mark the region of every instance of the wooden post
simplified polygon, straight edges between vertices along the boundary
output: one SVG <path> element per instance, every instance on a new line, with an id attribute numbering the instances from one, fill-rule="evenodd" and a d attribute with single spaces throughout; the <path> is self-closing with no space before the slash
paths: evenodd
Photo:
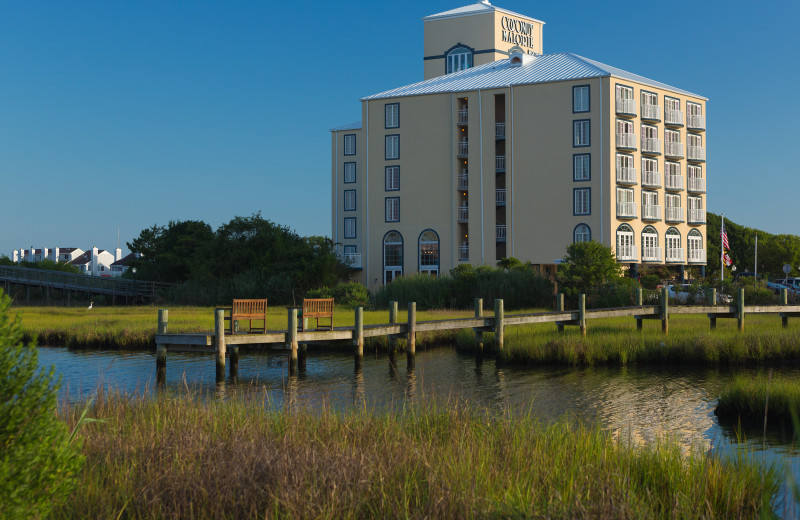
<path id="1" fill-rule="evenodd" d="M 788 305 L 788 290 L 784 287 L 780 292 L 781 305 L 785 306 Z M 788 328 L 788 316 L 784 315 L 781 318 L 783 328 Z"/>
<path id="2" fill-rule="evenodd" d="M 662 288 L 661 303 L 661 311 L 662 331 L 664 334 L 668 334 L 669 306 L 669 295 L 667 286 Z"/>
<path id="3" fill-rule="evenodd" d="M 364 336 L 363 331 L 363 307 L 357 307 L 355 310 L 355 324 L 354 333 L 355 355 L 358 359 L 363 357 Z"/>
<path id="4" fill-rule="evenodd" d="M 389 301 L 389 324 L 396 324 L 398 316 L 398 301 Z M 396 335 L 392 334 L 389 337 L 389 350 L 396 350 L 397 346 L 397 339 Z"/>
<path id="5" fill-rule="evenodd" d="M 475 344 L 477 353 L 482 353 L 484 345 L 483 340 L 483 331 L 476 328 L 475 331 Z M 474 312 L 476 318 L 483 318 L 483 298 L 474 298 Z"/>
<path id="6" fill-rule="evenodd" d="M 579 323 L 581 334 L 585 337 L 587 330 L 585 314 L 585 294 L 579 294 Z"/>
<path id="7" fill-rule="evenodd" d="M 745 313 L 744 308 L 744 288 L 740 288 L 738 293 L 737 312 L 737 316 L 738 330 L 743 332 L 744 328 L 744 317 Z"/>
<path id="8" fill-rule="evenodd" d="M 156 358 L 157 364 L 157 383 L 162 385 L 165 381 L 166 375 L 166 370 L 167 348 L 165 344 L 158 343 L 157 346 Z M 158 334 L 166 334 L 168 329 L 168 309 L 159 309 L 158 314 Z"/>
<path id="9" fill-rule="evenodd" d="M 410 354 L 415 354 L 416 344 L 416 303 L 411 301 L 408 305 L 408 328 L 407 351 Z"/>
<path id="10" fill-rule="evenodd" d="M 636 288 L 636 306 L 641 307 L 643 306 L 643 292 L 641 287 Z M 643 321 L 641 317 L 636 318 L 637 327 L 637 331 L 642 331 Z"/>
<path id="11" fill-rule="evenodd" d="M 564 300 L 564 294 L 559 292 L 556 296 L 556 310 L 562 313 L 565 309 Z M 559 333 L 563 333 L 564 329 L 564 325 L 560 323 L 556 325 Z"/>
<path id="12" fill-rule="evenodd" d="M 216 358 L 216 377 L 217 381 L 224 381 L 225 377 L 226 350 L 225 337 L 224 312 L 221 308 L 220 309 L 215 310 L 215 336 Z"/>
<path id="13" fill-rule="evenodd" d="M 710 295 L 710 305 L 715 306 L 717 305 L 716 289 L 714 288 L 709 289 Z M 715 316 L 709 316 L 710 324 L 710 330 L 716 330 L 716 321 L 717 320 Z"/>
<path id="14" fill-rule="evenodd" d="M 290 351 L 289 358 L 289 370 L 291 374 L 296 370 L 298 355 L 298 323 L 297 308 L 290 308 L 288 311 L 288 324 L 287 333 L 288 337 L 287 340 Z"/>
<path id="15" fill-rule="evenodd" d="M 503 351 L 504 347 L 504 303 L 503 299 L 494 299 L 495 331 L 495 342 L 497 350 Z"/>

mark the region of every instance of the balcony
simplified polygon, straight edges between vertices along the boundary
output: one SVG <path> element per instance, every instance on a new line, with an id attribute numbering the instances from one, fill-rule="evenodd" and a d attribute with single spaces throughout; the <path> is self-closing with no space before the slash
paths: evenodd
<path id="1" fill-rule="evenodd" d="M 688 224 L 705 224 L 706 220 L 706 209 L 688 209 Z"/>
<path id="2" fill-rule="evenodd" d="M 460 158 L 466 158 L 468 155 L 468 142 L 466 141 L 462 141 L 457 143 L 457 156 Z"/>
<path id="3" fill-rule="evenodd" d="M 340 255 L 341 261 L 345 264 L 351 269 L 362 269 L 362 257 L 361 253 L 342 253 Z"/>
<path id="4" fill-rule="evenodd" d="M 616 114 L 621 115 L 636 116 L 636 103 L 634 99 L 630 99 L 616 98 Z"/>
<path id="5" fill-rule="evenodd" d="M 642 247 L 642 261 L 647 262 L 661 262 L 663 258 L 663 252 L 661 247 Z"/>
<path id="6" fill-rule="evenodd" d="M 669 174 L 665 176 L 665 186 L 666 190 L 679 191 L 683 189 L 683 175 L 669 175 Z"/>
<path id="7" fill-rule="evenodd" d="M 661 155 L 661 140 L 654 138 L 648 138 L 642 137 L 641 142 L 641 149 L 642 153 L 656 154 Z"/>
<path id="8" fill-rule="evenodd" d="M 469 185 L 468 178 L 468 174 L 464 173 L 458 175 L 458 190 L 468 190 Z"/>
<path id="9" fill-rule="evenodd" d="M 683 143 L 677 142 L 665 142 L 665 156 L 673 158 L 683 158 Z"/>
<path id="10" fill-rule="evenodd" d="M 685 253 L 683 248 L 666 248 L 666 262 L 684 262 Z"/>
<path id="11" fill-rule="evenodd" d="M 661 119 L 661 111 L 660 106 L 656 105 L 644 104 L 641 108 L 641 120 L 660 121 Z"/>
<path id="12" fill-rule="evenodd" d="M 505 123 L 496 123 L 495 126 L 495 138 L 499 140 L 505 139 L 506 134 L 506 130 Z"/>
<path id="13" fill-rule="evenodd" d="M 637 148 L 636 135 L 633 133 L 616 133 L 616 148 L 635 150 Z"/>
<path id="14" fill-rule="evenodd" d="M 665 110 L 665 115 L 664 122 L 666 125 L 677 126 L 683 126 L 683 111 L 677 110 L 671 110 L 667 109 L 669 110 Z"/>
<path id="15" fill-rule="evenodd" d="M 648 205 L 642 204 L 642 220 L 661 220 L 661 209 L 662 209 L 660 205 Z"/>
<path id="16" fill-rule="evenodd" d="M 677 206 L 679 207 L 671 206 L 666 207 L 666 211 L 665 222 L 683 222 L 684 218 L 683 217 L 683 207 Z"/>
<path id="17" fill-rule="evenodd" d="M 687 159 L 691 161 L 705 162 L 706 158 L 706 151 L 704 147 L 692 146 L 688 147 Z"/>
<path id="18" fill-rule="evenodd" d="M 506 157 L 504 156 L 496 156 L 495 161 L 496 172 L 505 172 L 506 168 Z"/>
<path id="19" fill-rule="evenodd" d="M 688 191 L 692 192 L 701 193 L 706 193 L 706 182 L 704 178 L 700 177 L 688 177 Z"/>
<path id="20" fill-rule="evenodd" d="M 636 169 L 634 168 L 619 166 L 617 166 L 616 171 L 616 181 L 621 184 L 634 185 L 637 183 Z"/>
<path id="21" fill-rule="evenodd" d="M 457 221 L 460 223 L 464 223 L 468 222 L 469 215 L 468 212 L 468 206 L 464 205 L 457 208 Z"/>
<path id="22" fill-rule="evenodd" d="M 696 115 L 688 114 L 687 117 L 687 128 L 691 130 L 705 130 L 706 126 L 705 125 L 705 116 L 701 115 Z"/>
<path id="23" fill-rule="evenodd" d="M 636 261 L 636 248 L 632 245 L 623 245 L 618 247 L 616 254 L 618 261 Z"/>
<path id="24" fill-rule="evenodd" d="M 636 202 L 617 202 L 617 218 L 636 218 Z"/>
<path id="25" fill-rule="evenodd" d="M 506 206 L 506 190 L 504 189 L 496 189 L 496 195 L 495 199 L 496 203 L 496 206 Z"/>
<path id="26" fill-rule="evenodd" d="M 689 256 L 688 261 L 691 263 L 706 263 L 706 259 L 707 257 L 705 249 L 689 248 Z"/>
<path id="27" fill-rule="evenodd" d="M 497 226 L 496 224 L 496 241 L 499 242 L 506 242 L 506 225 L 502 225 L 498 224 Z"/>
<path id="28" fill-rule="evenodd" d="M 458 260 L 461 262 L 469 261 L 469 246 L 459 246 L 458 249 Z"/>
<path id="29" fill-rule="evenodd" d="M 657 171 L 650 171 L 646 170 L 642 172 L 642 187 L 648 187 L 657 188 L 661 187 L 661 173 Z"/>
<path id="30" fill-rule="evenodd" d="M 464 109 L 460 110 L 458 110 L 458 125 L 467 125 L 468 123 L 468 110 Z"/>

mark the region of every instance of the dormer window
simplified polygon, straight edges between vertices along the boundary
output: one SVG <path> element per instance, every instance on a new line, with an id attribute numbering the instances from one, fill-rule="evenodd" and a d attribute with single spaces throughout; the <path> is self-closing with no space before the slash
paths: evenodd
<path id="1" fill-rule="evenodd" d="M 473 67 L 473 53 L 471 49 L 461 46 L 454 48 L 447 53 L 447 61 L 446 59 L 447 67 L 446 72 L 447 74 L 467 69 Z"/>

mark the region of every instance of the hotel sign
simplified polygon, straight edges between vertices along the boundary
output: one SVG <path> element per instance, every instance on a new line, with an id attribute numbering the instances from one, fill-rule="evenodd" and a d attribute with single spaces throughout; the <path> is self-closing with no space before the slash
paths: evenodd
<path id="1" fill-rule="evenodd" d="M 502 37 L 502 41 L 524 47 L 535 48 L 534 27 L 532 23 L 512 18 L 504 15 L 501 20 Z"/>

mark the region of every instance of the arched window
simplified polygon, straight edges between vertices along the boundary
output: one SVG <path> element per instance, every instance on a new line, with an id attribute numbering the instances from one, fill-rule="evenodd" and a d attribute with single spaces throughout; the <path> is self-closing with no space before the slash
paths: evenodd
<path id="1" fill-rule="evenodd" d="M 681 245 L 681 236 L 679 231 L 676 228 L 672 227 L 666 231 L 665 239 L 666 255 L 666 262 L 684 262 L 684 251 Z"/>
<path id="2" fill-rule="evenodd" d="M 576 243 L 582 242 L 586 242 L 591 240 L 591 233 L 590 229 L 588 225 L 582 223 L 575 227 L 574 232 L 573 242 Z"/>
<path id="3" fill-rule="evenodd" d="M 473 67 L 473 53 L 471 49 L 463 46 L 457 46 L 446 53 L 446 72 L 447 74 L 467 69 Z"/>
<path id="4" fill-rule="evenodd" d="M 435 231 L 429 229 L 424 231 L 419 238 L 419 269 L 420 273 L 429 274 L 433 276 L 438 276 L 439 268 L 439 238 Z"/>
<path id="5" fill-rule="evenodd" d="M 646 226 L 642 231 L 642 239 L 641 243 L 642 251 L 642 262 L 661 262 L 663 259 L 662 250 L 659 246 L 659 238 L 656 229 L 652 226 Z"/>
<path id="6" fill-rule="evenodd" d="M 384 284 L 387 284 L 403 274 L 403 240 L 401 234 L 395 231 L 390 231 L 384 236 L 383 245 L 384 252 L 383 256 L 384 270 Z"/>
<path id="7" fill-rule="evenodd" d="M 623 224 L 618 227 L 616 234 L 616 255 L 618 261 L 634 261 L 636 260 L 634 235 L 633 230 L 629 224 Z"/>
<path id="8" fill-rule="evenodd" d="M 693 263 L 706 263 L 706 254 L 703 237 L 699 230 L 693 228 L 688 234 L 687 240 L 688 258 L 688 262 Z"/>

